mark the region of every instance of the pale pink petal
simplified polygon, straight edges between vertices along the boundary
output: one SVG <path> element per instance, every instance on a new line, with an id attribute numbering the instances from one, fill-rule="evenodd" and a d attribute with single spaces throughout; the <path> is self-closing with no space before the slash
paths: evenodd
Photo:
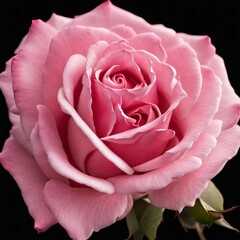
<path id="1" fill-rule="evenodd" d="M 174 181 L 170 184 L 164 188 L 157 191 L 149 192 L 149 196 L 151 203 L 156 206 L 180 211 L 186 206 L 193 206 L 196 200 L 204 190 L 211 179 L 219 173 L 227 162 L 229 160 L 236 154 L 239 148 L 240 144 L 240 128 L 237 124 L 235 126 L 222 132 L 220 136 L 217 139 L 217 145 L 211 152 L 206 159 L 204 159 L 201 167 L 195 171 L 184 176 Z M 201 150 L 209 141 L 209 136 L 207 131 L 201 140 L 198 144 Z"/>
<path id="2" fill-rule="evenodd" d="M 12 63 L 12 77 L 14 93 L 16 104 L 21 113 L 21 120 L 23 128 L 27 138 L 29 138 L 31 131 L 35 124 L 37 117 L 36 105 L 42 102 L 42 72 L 47 56 L 50 43 L 53 37 L 56 33 L 56 29 L 45 23 L 40 20 L 35 20 L 33 22 L 26 39 L 22 45 L 20 50 L 17 55 L 13 58 Z"/>
<path id="3" fill-rule="evenodd" d="M 75 95 L 78 95 L 80 90 L 76 89 L 78 86 L 80 80 L 81 82 L 81 79 L 86 70 L 86 59 L 87 58 L 82 55 L 78 54 L 73 54 L 69 59 L 66 64 L 63 74 L 63 88 L 66 98 L 69 102 L 70 104 L 74 105 L 76 99 L 74 99 Z"/>
<path id="4" fill-rule="evenodd" d="M 137 50 L 145 50 L 151 53 L 157 57 L 161 62 L 165 62 L 167 55 L 161 43 L 161 38 L 155 34 L 153 33 L 141 33 L 143 34 L 138 34 L 138 35 L 130 39 L 128 39 L 129 44 Z"/>
<path id="5" fill-rule="evenodd" d="M 211 44 L 211 40 L 210 37 L 207 36 L 191 35 L 184 33 L 179 33 L 178 35 L 184 39 L 184 40 L 190 44 L 192 48 L 196 51 L 198 60 L 199 60 L 201 65 L 209 65 L 209 64 L 212 60 L 215 54 L 215 47 Z"/>
<path id="6" fill-rule="evenodd" d="M 100 27 L 104 27 L 109 29 L 115 25 L 122 24 L 129 26 L 134 29 L 137 33 L 145 31 L 150 31 L 151 29 L 150 27 L 151 25 L 147 23 L 144 19 L 133 14 L 114 5 L 109 1 L 105 1 L 94 9 L 88 13 L 77 16 L 70 24 L 70 26 L 74 25 L 95 26 Z"/>
<path id="7" fill-rule="evenodd" d="M 126 39 L 130 38 L 134 36 L 136 36 L 136 34 L 133 28 L 130 27 L 120 23 L 120 24 L 114 26 L 110 28 L 110 30 L 116 33 L 122 37 Z"/>
<path id="8" fill-rule="evenodd" d="M 223 129 L 226 129 L 231 127 L 237 123 L 239 119 L 240 115 L 240 98 L 236 94 L 228 79 L 226 68 L 224 64 L 224 62 L 222 58 L 216 55 L 215 56 L 210 66 L 214 69 L 216 75 L 220 78 L 223 84 L 222 85 L 222 95 L 219 110 L 215 116 L 216 119 L 219 119 L 223 121 Z"/>
<path id="9" fill-rule="evenodd" d="M 202 83 L 201 68 L 195 52 L 188 44 L 184 44 L 180 46 L 167 51 L 168 57 L 166 62 L 176 69 L 176 78 L 180 81 L 183 88 L 188 95 L 188 97 L 183 100 L 178 107 L 176 111 L 179 119 L 183 118 L 191 109 L 193 107 L 199 96 L 201 91 Z"/>
<path id="10" fill-rule="evenodd" d="M 115 192 L 118 193 L 125 194 L 138 192 L 139 193 L 145 193 L 153 190 L 157 190 L 162 188 L 170 184 L 173 180 L 181 177 L 188 173 L 193 171 L 199 168 L 202 163 L 200 159 L 193 156 L 188 157 L 176 160 L 160 168 L 143 174 L 135 175 L 122 175 L 110 178 L 108 180 L 113 183 L 115 188 Z"/>
<path id="11" fill-rule="evenodd" d="M 16 108 L 15 102 L 13 90 L 12 84 L 11 73 L 11 69 L 12 59 L 11 59 L 7 61 L 5 71 L 0 74 L 0 88 L 3 94 L 4 94 L 5 100 L 9 110 L 11 111 L 13 108 L 16 113 L 17 106 Z"/>
<path id="12" fill-rule="evenodd" d="M 68 158 L 63 148 L 62 143 L 57 130 L 56 124 L 53 118 L 47 108 L 39 105 L 38 107 L 39 115 L 38 122 L 39 134 L 42 145 L 46 153 L 49 163 L 54 170 L 59 174 L 76 182 L 93 188 L 99 191 L 104 192 L 110 193 L 114 192 L 114 188 L 111 183 L 105 180 L 89 176 L 83 173 L 77 169 L 70 163 Z"/>
<path id="13" fill-rule="evenodd" d="M 128 174 L 132 174 L 134 172 L 133 171 L 129 165 L 123 160 L 108 148 L 89 127 L 82 119 L 76 111 L 67 101 L 63 93 L 62 89 L 60 89 L 58 97 L 58 99 L 63 111 L 71 116 L 76 124 L 79 128 L 88 138 L 92 143 L 108 160 L 114 164 L 120 169 Z"/>
<path id="14" fill-rule="evenodd" d="M 21 190 L 24 201 L 25 201 L 31 215 L 35 221 L 34 227 L 39 231 L 44 231 L 52 225 L 56 223 L 56 219 L 55 218 L 44 203 L 43 194 L 43 190 L 48 178 L 44 176 L 36 163 L 34 158 L 23 148 L 15 141 L 13 137 L 10 137 L 5 143 L 3 150 L 0 155 L 0 161 L 6 170 L 10 173 L 17 183 Z"/>
<path id="15" fill-rule="evenodd" d="M 44 175 L 48 177 L 47 178 L 51 179 L 55 179 L 63 181 L 68 182 L 68 179 L 64 178 L 63 176 L 59 174 L 53 169 L 49 163 L 46 152 L 45 151 L 43 147 L 39 136 L 39 132 L 38 125 L 36 124 L 31 133 L 30 138 L 31 145 L 33 154 L 36 161 L 36 162 Z"/>
<path id="16" fill-rule="evenodd" d="M 47 22 L 47 23 L 58 30 L 60 30 L 74 19 L 70 18 L 56 14 L 57 13 L 53 13 L 50 18 Z"/>
<path id="17" fill-rule="evenodd" d="M 132 207 L 133 201 L 131 196 L 127 195 L 110 194 L 110 195 L 98 192 L 91 189 L 83 188 L 72 188 L 58 181 L 51 180 L 47 184 L 44 191 L 45 202 L 56 217 L 58 221 L 67 231 L 70 237 L 75 240 L 86 240 L 92 235 L 93 231 L 97 232 L 101 229 L 113 224 L 116 221 L 125 217 Z"/>
<path id="18" fill-rule="evenodd" d="M 57 99 L 58 90 L 62 85 L 62 78 L 64 69 L 67 62 L 70 57 L 75 54 L 80 54 L 87 57 L 87 53 L 90 46 L 101 40 L 110 42 L 122 39 L 118 35 L 106 29 L 90 27 L 78 26 L 73 27 L 65 28 L 58 32 L 58 33 L 54 38 L 48 51 L 48 57 L 44 68 L 43 77 L 43 86 L 44 91 L 42 91 L 43 96 L 44 100 L 44 104 L 48 106 L 55 119 L 59 119 L 63 117 L 63 114 L 59 107 Z"/>
<path id="19" fill-rule="evenodd" d="M 96 148 L 84 133 L 81 131 L 72 118 L 70 118 L 68 124 L 67 129 L 68 127 L 68 145 L 72 159 L 77 166 L 82 172 L 86 172 L 85 166 L 85 162 L 89 154 L 96 150 Z"/>

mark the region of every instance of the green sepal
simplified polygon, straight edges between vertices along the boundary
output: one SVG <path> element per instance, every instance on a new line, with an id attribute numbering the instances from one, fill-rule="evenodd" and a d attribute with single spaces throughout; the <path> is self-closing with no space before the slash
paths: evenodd
<path id="1" fill-rule="evenodd" d="M 201 225 L 204 226 L 209 226 L 209 227 L 213 224 L 217 224 L 221 226 L 229 229 L 239 231 L 230 225 L 224 218 L 223 214 L 227 212 L 232 211 L 237 208 L 237 206 L 226 209 L 222 206 L 224 205 L 224 200 L 222 195 L 213 182 L 210 181 L 206 189 L 196 201 L 194 207 L 185 207 L 182 212 L 177 216 L 181 224 L 184 228 L 195 229 Z"/>
<path id="2" fill-rule="evenodd" d="M 126 218 L 128 228 L 129 232 L 129 236 L 128 240 L 132 236 L 133 236 L 133 240 L 142 240 L 145 236 L 150 240 L 154 240 L 156 237 L 158 227 L 162 220 L 163 213 L 163 209 L 159 208 L 156 207 L 150 204 L 146 198 L 141 198 L 143 199 L 135 200 L 133 208 L 131 212 L 130 212 Z"/>

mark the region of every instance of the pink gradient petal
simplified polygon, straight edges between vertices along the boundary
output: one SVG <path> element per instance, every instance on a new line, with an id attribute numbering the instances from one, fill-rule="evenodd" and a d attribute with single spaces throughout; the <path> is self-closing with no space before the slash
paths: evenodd
<path id="1" fill-rule="evenodd" d="M 192 48 L 196 51 L 198 60 L 199 60 L 201 65 L 209 65 L 209 64 L 212 60 L 215 54 L 215 47 L 211 44 L 211 40 L 210 37 L 207 36 L 191 35 L 184 33 L 178 33 L 179 36 L 183 38 L 186 42 L 190 44 Z"/>
<path id="2" fill-rule="evenodd" d="M 74 162 L 79 168 L 81 171 L 86 172 L 85 166 L 85 162 L 87 158 L 88 155 L 92 152 L 96 150 L 95 146 L 94 146 L 84 133 L 81 131 L 72 118 L 70 118 L 68 124 L 68 144 L 70 152 Z"/>
<path id="3" fill-rule="evenodd" d="M 85 72 L 86 68 L 86 57 L 82 55 L 78 54 L 75 54 L 71 56 L 67 62 L 63 73 L 63 89 L 67 100 L 74 106 L 74 101 L 75 91 L 78 84 L 82 77 Z"/>
<path id="4" fill-rule="evenodd" d="M 193 107 L 199 96 L 201 91 L 202 83 L 201 68 L 195 52 L 188 44 L 184 44 L 180 46 L 167 51 L 168 57 L 166 62 L 176 69 L 176 78 L 180 81 L 183 88 L 188 95 L 188 97 L 183 100 L 178 107 L 176 111 L 179 119 L 182 119 L 191 109 Z"/>
<path id="5" fill-rule="evenodd" d="M 57 98 L 58 91 L 62 85 L 62 78 L 64 69 L 67 62 L 70 57 L 75 54 L 80 54 L 86 56 L 88 51 L 89 47 L 99 41 L 104 40 L 108 42 L 116 41 L 122 39 L 118 35 L 106 29 L 90 27 L 79 26 L 75 26 L 62 29 L 54 38 L 49 49 L 49 53 L 46 62 L 43 74 L 43 92 L 44 104 L 47 105 L 53 115 L 56 119 L 62 118 L 63 114 L 60 108 L 58 103 Z"/>
<path id="6" fill-rule="evenodd" d="M 123 159 L 131 166 L 135 166 L 152 159 L 160 155 L 165 148 L 168 143 L 170 139 L 174 137 L 174 132 L 171 130 L 158 130 L 147 133 L 142 133 L 136 134 L 133 138 L 127 139 L 122 139 L 118 141 L 114 142 L 106 142 L 107 146 L 119 156 Z M 107 160 L 103 158 L 99 157 L 99 159 L 95 157 L 91 156 L 87 162 L 87 171 L 92 175 L 100 177 L 106 178 L 106 171 L 107 168 L 102 168 L 99 166 L 104 165 Z M 96 162 L 99 167 L 96 167 Z M 151 145 L 149 146 L 150 141 Z"/>
<path id="7" fill-rule="evenodd" d="M 47 57 L 49 46 L 52 39 L 56 33 L 56 29 L 45 23 L 40 20 L 33 21 L 26 39 L 22 45 L 20 50 L 17 55 L 13 58 L 12 63 L 12 77 L 14 93 L 16 104 L 19 109 L 21 113 L 21 120 L 24 131 L 27 138 L 29 138 L 31 131 L 35 124 L 37 117 L 36 105 L 42 102 L 42 91 L 39 89 L 42 89 L 42 70 L 44 67 L 45 61 Z M 41 48 L 37 47 L 41 45 Z"/>
<path id="8" fill-rule="evenodd" d="M 122 175 L 114 177 L 107 179 L 114 185 L 116 193 L 126 194 L 131 193 L 145 193 L 153 190 L 157 190 L 162 188 L 170 184 L 173 180 L 181 177 L 188 173 L 193 171 L 199 168 L 202 163 L 200 159 L 193 156 L 188 157 L 176 160 L 158 169 L 143 174 L 135 175 Z"/>
<path id="9" fill-rule="evenodd" d="M 211 152 L 206 159 L 204 159 L 201 167 L 195 171 L 185 175 L 181 178 L 177 179 L 167 186 L 157 191 L 149 192 L 149 197 L 152 204 L 156 206 L 180 211 L 186 206 L 193 206 L 196 200 L 204 190 L 207 186 L 208 182 L 221 171 L 224 166 L 237 152 L 239 148 L 240 144 L 240 128 L 237 124 L 235 126 L 222 132 L 220 136 L 217 139 L 217 145 Z M 209 141 L 209 137 L 208 133 L 204 133 L 202 140 L 197 144 L 200 145 L 204 145 Z M 200 146 L 200 150 L 202 147 Z"/>
<path id="10" fill-rule="evenodd" d="M 123 24 L 120 24 L 116 25 L 110 28 L 110 30 L 116 33 L 122 37 L 126 39 L 136 36 L 136 34 L 133 28 L 130 27 Z"/>
<path id="11" fill-rule="evenodd" d="M 60 30 L 74 19 L 66 17 L 56 14 L 57 13 L 53 13 L 50 18 L 47 22 L 47 23 L 58 30 Z"/>
<path id="12" fill-rule="evenodd" d="M 93 188 L 101 192 L 112 193 L 114 192 L 114 188 L 111 183 L 105 180 L 89 176 L 83 173 L 74 167 L 69 163 L 68 158 L 63 148 L 54 120 L 50 113 L 45 106 L 39 104 L 38 108 L 39 114 L 38 124 L 40 140 L 48 158 L 49 163 L 54 170 L 59 174 L 76 182 Z"/>
<path id="13" fill-rule="evenodd" d="M 21 191 L 24 200 L 32 217 L 34 218 L 35 222 L 34 227 L 39 231 L 44 231 L 57 222 L 56 220 L 45 204 L 43 198 L 43 190 L 48 178 L 44 176 L 36 163 L 34 158 L 23 148 L 17 143 L 13 137 L 10 137 L 5 143 L 3 150 L 0 154 L 0 161 L 4 168 L 10 173 L 17 183 Z"/>
<path id="14" fill-rule="evenodd" d="M 5 100 L 9 110 L 11 111 L 13 108 L 14 112 L 16 112 L 18 111 L 16 106 L 14 96 L 12 83 L 11 76 L 11 69 L 12 59 L 11 59 L 7 61 L 5 71 L 0 74 L 0 88 L 3 94 L 4 94 Z"/>
<path id="15" fill-rule="evenodd" d="M 68 179 L 64 178 L 63 176 L 59 174 L 53 169 L 49 163 L 46 152 L 42 145 L 39 135 L 39 132 L 38 125 L 36 124 L 31 133 L 30 140 L 33 154 L 35 158 L 36 162 L 44 175 L 48 177 L 47 178 L 51 179 L 55 179 L 60 180 L 64 182 L 68 182 Z"/>
<path id="16" fill-rule="evenodd" d="M 58 221 L 67 231 L 70 237 L 75 240 L 87 240 L 92 234 L 94 230 L 96 232 L 103 228 L 104 228 L 125 217 L 132 207 L 133 201 L 131 195 L 124 195 L 112 194 L 110 195 L 98 192 L 91 189 L 82 188 L 80 189 L 70 187 L 58 181 L 51 180 L 47 184 L 44 191 L 45 202 L 56 217 Z"/>
<path id="17" fill-rule="evenodd" d="M 231 128 L 233 126 L 239 121 L 240 113 L 240 99 L 235 92 L 229 81 L 223 59 L 215 54 L 215 57 L 210 65 L 214 70 L 216 75 L 220 78 L 223 84 L 222 85 L 222 95 L 219 110 L 215 116 L 216 119 L 219 119 L 223 121 L 223 129 Z"/>
<path id="18" fill-rule="evenodd" d="M 76 17 L 70 24 L 70 26 L 81 25 L 87 26 L 91 26 L 104 27 L 110 29 L 114 26 L 120 24 L 124 24 L 134 29 L 137 33 L 145 31 L 150 31 L 151 29 L 150 27 L 151 25 L 147 23 L 144 19 L 133 14 L 114 5 L 109 1 L 105 1 L 94 9 L 88 13 L 77 16 Z"/>
<path id="19" fill-rule="evenodd" d="M 111 162 L 124 172 L 128 174 L 132 174 L 134 172 L 133 171 L 129 165 L 123 160 L 108 148 L 95 134 L 82 119 L 72 106 L 68 103 L 63 93 L 62 89 L 60 89 L 58 97 L 58 99 L 63 111 L 71 116 L 76 124 L 79 128 L 88 138 L 96 148 L 97 149 Z"/>
<path id="20" fill-rule="evenodd" d="M 143 34 L 138 34 L 138 35 L 130 39 L 128 39 L 129 45 L 133 47 L 134 49 L 139 50 L 145 50 L 156 56 L 161 62 L 165 62 L 167 57 L 166 53 L 161 43 L 161 38 L 155 34 L 153 33 L 141 33 Z"/>
<path id="21" fill-rule="evenodd" d="M 160 156 L 153 160 L 146 163 L 141 166 L 138 166 L 138 170 L 145 171 L 150 171 L 158 168 L 163 165 L 167 164 L 175 159 L 184 152 L 189 149 L 203 131 L 208 127 L 215 115 L 218 110 L 219 105 L 221 97 L 221 83 L 219 79 L 212 70 L 206 67 L 202 67 L 203 83 L 201 93 L 198 100 L 194 106 L 181 122 L 181 129 L 183 133 L 183 137 L 181 141 L 177 145 L 170 149 Z"/>

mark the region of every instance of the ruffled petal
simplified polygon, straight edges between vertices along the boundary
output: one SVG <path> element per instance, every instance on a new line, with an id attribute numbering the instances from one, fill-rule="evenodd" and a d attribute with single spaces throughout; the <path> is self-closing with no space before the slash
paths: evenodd
<path id="1" fill-rule="evenodd" d="M 98 192 L 91 189 L 83 188 L 79 189 L 70 187 L 58 181 L 51 180 L 47 184 L 44 191 L 45 201 L 49 208 L 56 217 L 59 223 L 65 228 L 72 239 L 79 240 L 86 240 L 92 235 L 93 231 L 98 231 L 103 228 L 104 228 L 125 217 L 132 207 L 133 202 L 131 196 L 127 195 L 122 195 L 112 194 L 110 195 Z"/>
<path id="2" fill-rule="evenodd" d="M 186 206 L 193 206 L 196 200 L 204 190 L 207 186 L 208 182 L 221 171 L 224 166 L 237 152 L 239 148 L 240 144 L 240 128 L 237 124 L 235 126 L 222 132 L 221 134 L 217 139 L 217 145 L 211 152 L 203 162 L 202 166 L 197 170 L 186 175 L 181 178 L 177 179 L 170 184 L 164 188 L 157 191 L 149 192 L 149 196 L 151 203 L 156 206 L 180 211 Z M 208 148 L 212 145 L 209 141 L 215 137 L 210 133 L 214 131 L 210 127 L 202 136 L 196 146 L 195 150 L 200 152 L 201 155 L 203 148 Z M 209 147 L 206 145 L 210 143 Z"/>
<path id="3" fill-rule="evenodd" d="M 3 166 L 13 177 L 21 190 L 22 195 L 31 215 L 34 219 L 35 223 L 34 227 L 39 231 L 44 231 L 52 225 L 56 223 L 56 220 L 45 204 L 43 198 L 43 190 L 48 178 L 44 176 L 36 163 L 34 158 L 23 148 L 15 141 L 13 137 L 10 137 L 6 142 L 4 146 L 3 150 L 0 155 L 0 161 Z"/>

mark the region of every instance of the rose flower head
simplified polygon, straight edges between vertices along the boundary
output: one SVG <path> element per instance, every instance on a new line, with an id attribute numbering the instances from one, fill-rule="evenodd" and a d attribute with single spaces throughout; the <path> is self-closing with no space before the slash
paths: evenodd
<path id="1" fill-rule="evenodd" d="M 6 141 L 0 156 L 0 161 L 3 166 L 13 177 L 17 183 L 38 231 L 45 231 L 51 226 L 57 223 L 64 227 L 73 240 L 84 240 L 89 238 L 93 232 L 102 229 L 127 216 L 133 206 L 134 200 L 143 196 L 147 197 L 153 206 L 181 212 L 185 206 L 193 206 L 196 200 L 206 188 L 209 182 L 237 152 L 240 145 L 240 129 L 237 124 L 240 114 L 240 99 L 235 93 L 229 81 L 223 59 L 217 55 L 209 37 L 179 33 L 160 24 L 152 25 L 139 17 L 115 6 L 108 0 L 89 12 L 70 19 L 54 13 L 48 21 L 34 20 L 27 34 L 23 39 L 12 58 L 6 64 L 6 69 L 0 76 L 0 87 L 5 97 L 12 126 L 9 137 Z"/>

